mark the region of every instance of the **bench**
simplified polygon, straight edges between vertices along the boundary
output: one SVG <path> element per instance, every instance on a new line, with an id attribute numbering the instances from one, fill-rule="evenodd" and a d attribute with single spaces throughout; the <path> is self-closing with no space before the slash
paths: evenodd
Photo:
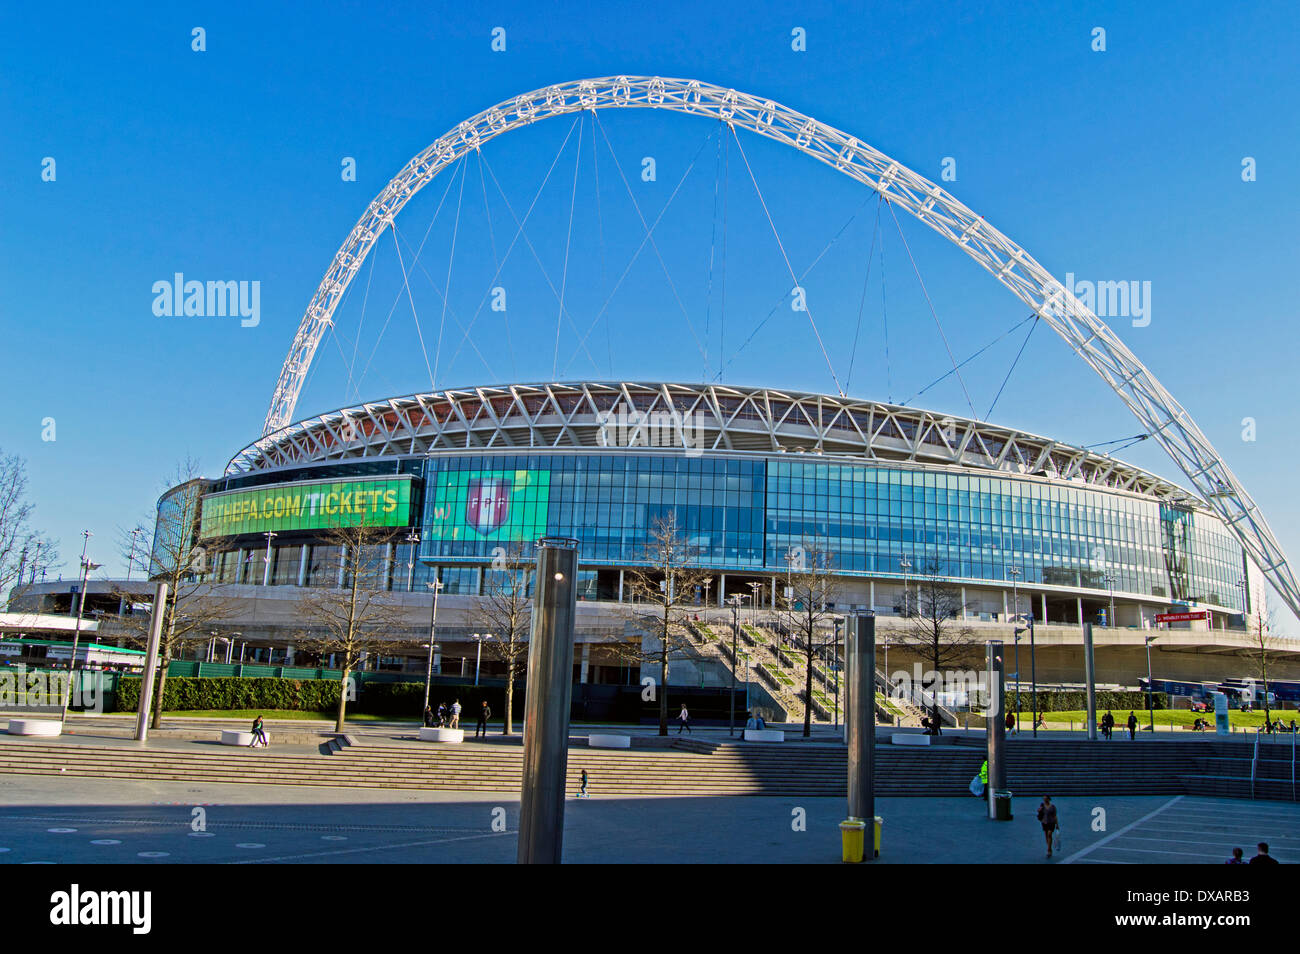
<path id="1" fill-rule="evenodd" d="M 784 731 L 775 729 L 747 729 L 744 730 L 744 740 L 752 742 L 784 742 Z"/>
<path id="2" fill-rule="evenodd" d="M 429 727 L 422 727 L 419 731 L 419 741 L 426 742 L 457 743 L 463 743 L 464 737 L 464 730 L 459 728 Z"/>
<path id="3" fill-rule="evenodd" d="M 254 736 L 252 732 L 247 730 L 221 730 L 220 744 L 234 746 L 249 746 L 253 743 Z M 269 745 L 270 733 L 264 729 L 263 733 Z"/>
<path id="4" fill-rule="evenodd" d="M 631 742 L 630 736 L 614 734 L 591 734 L 588 738 L 588 746 L 594 748 L 604 748 L 623 749 L 630 748 Z"/>
<path id="5" fill-rule="evenodd" d="M 62 735 L 62 723 L 57 720 L 35 719 L 9 719 L 7 733 L 12 735 L 29 736 L 54 737 Z"/>
<path id="6" fill-rule="evenodd" d="M 894 733 L 891 737 L 891 744 L 899 745 L 922 746 L 927 746 L 931 745 L 932 736 L 907 733 Z"/>

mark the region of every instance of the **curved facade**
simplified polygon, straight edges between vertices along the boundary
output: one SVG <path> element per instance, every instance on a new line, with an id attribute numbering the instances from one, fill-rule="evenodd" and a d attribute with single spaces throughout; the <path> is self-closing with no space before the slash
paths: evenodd
<path id="1" fill-rule="evenodd" d="M 1172 483 L 1114 460 L 1023 432 L 908 408 L 769 389 L 615 382 L 478 388 L 399 398 L 333 412 L 292 426 L 241 451 L 204 499 L 202 535 L 226 540 L 213 568 L 219 581 L 279 585 L 331 585 L 338 555 L 320 542 L 320 529 L 348 520 L 405 529 L 388 553 L 393 588 L 422 590 L 434 573 L 450 592 L 476 592 L 495 552 L 550 534 L 578 539 L 584 598 L 618 600 L 623 595 L 620 569 L 641 562 L 656 518 L 671 511 L 718 581 L 704 598 L 714 603 L 737 591 L 771 602 L 791 546 L 813 545 L 827 554 L 841 581 L 838 604 L 890 612 L 906 575 L 936 561 L 943 576 L 966 587 L 970 613 L 999 617 L 1007 611 L 1004 592 L 1012 587 L 1047 622 L 1101 621 L 1113 597 L 1119 625 L 1143 625 L 1168 606 L 1192 604 L 1231 616 L 1249 611 L 1248 560 L 1217 517 Z M 264 559 L 267 530 L 273 531 L 271 560 Z"/>

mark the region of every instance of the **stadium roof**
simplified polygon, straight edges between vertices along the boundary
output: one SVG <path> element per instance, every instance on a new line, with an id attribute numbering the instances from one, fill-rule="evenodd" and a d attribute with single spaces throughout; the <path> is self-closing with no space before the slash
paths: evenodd
<path id="1" fill-rule="evenodd" d="M 805 454 L 863 462 L 955 467 L 1004 475 L 1031 476 L 1135 493 L 1190 507 L 1204 506 L 1193 494 L 1167 480 L 1111 457 L 1012 428 L 911 407 L 783 389 L 722 385 L 632 382 L 576 382 L 478 386 L 396 397 L 338 409 L 294 423 L 240 450 L 227 465 L 227 477 L 322 463 L 472 451 L 529 452 L 619 447 L 636 452 L 650 448 L 609 440 L 614 427 L 634 432 L 638 421 L 651 428 L 681 420 L 685 425 L 684 439 L 711 452 Z"/>

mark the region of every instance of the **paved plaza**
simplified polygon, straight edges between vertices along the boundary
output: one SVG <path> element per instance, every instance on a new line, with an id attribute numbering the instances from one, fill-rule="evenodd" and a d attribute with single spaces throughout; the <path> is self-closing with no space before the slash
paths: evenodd
<path id="1" fill-rule="evenodd" d="M 497 795 L 12 776 L 0 776 L 0 863 L 405 863 L 514 862 L 518 822 L 517 792 Z M 837 863 L 844 799 L 782 797 L 600 798 L 569 800 L 566 816 L 565 861 L 572 863 Z M 1059 803 L 1064 849 L 1052 863 L 1222 863 L 1235 845 L 1252 855 L 1255 842 L 1269 840 L 1279 862 L 1300 862 L 1300 805 L 1193 797 L 1060 798 Z M 1034 814 L 1037 798 L 1016 799 L 1014 821 L 996 824 L 985 819 L 982 803 L 972 798 L 880 798 L 876 810 L 884 819 L 884 848 L 879 863 L 1047 863 Z M 1106 810 L 1106 831 L 1092 831 L 1091 822 L 1096 807 Z M 195 807 L 201 808 L 202 830 L 195 831 Z"/>

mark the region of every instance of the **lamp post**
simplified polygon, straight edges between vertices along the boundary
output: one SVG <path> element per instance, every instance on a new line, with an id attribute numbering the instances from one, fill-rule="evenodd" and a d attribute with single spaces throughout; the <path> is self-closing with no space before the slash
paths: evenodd
<path id="1" fill-rule="evenodd" d="M 743 650 L 741 654 L 745 664 L 745 681 L 746 695 L 745 706 L 747 712 L 751 711 L 750 693 L 749 688 L 750 684 L 749 675 L 749 669 L 750 653 Z"/>
<path id="2" fill-rule="evenodd" d="M 131 530 L 131 545 L 126 576 L 126 582 L 130 581 L 134 561 L 134 557 L 137 537 L 145 532 L 142 528 L 138 527 Z"/>
<path id="3" fill-rule="evenodd" d="M 480 675 L 481 659 L 481 650 L 482 640 L 485 634 L 473 633 L 472 637 L 476 643 L 476 664 L 474 685 L 478 688 Z"/>
<path id="4" fill-rule="evenodd" d="M 1011 567 L 1008 571 L 1013 583 L 1013 612 L 1012 617 L 1016 672 L 1016 726 L 1018 731 L 1020 716 L 1020 680 L 1018 651 L 1020 635 L 1020 630 L 1015 626 L 1020 620 L 1018 601 L 1018 579 L 1022 572 L 1019 567 Z"/>
<path id="5" fill-rule="evenodd" d="M 101 565 L 91 562 L 86 555 L 89 539 L 93 534 L 90 530 L 83 530 L 83 550 L 80 560 L 82 571 L 81 586 L 76 621 L 74 625 L 74 637 L 69 665 L 69 676 L 65 691 L 63 705 L 63 719 L 66 719 L 67 710 L 70 703 L 73 682 L 75 678 L 80 629 L 85 606 L 86 591 L 88 582 L 88 574 L 92 569 L 96 569 Z"/>
<path id="6" fill-rule="evenodd" d="M 267 531 L 265 534 L 267 541 L 266 553 L 264 559 L 265 564 L 263 586 L 270 586 L 272 540 L 278 534 L 273 531 Z"/>
<path id="7" fill-rule="evenodd" d="M 408 560 L 408 591 L 412 590 L 413 586 L 413 571 L 416 560 L 416 553 L 420 538 L 419 530 L 413 530 L 405 539 L 411 548 Z"/>
<path id="8" fill-rule="evenodd" d="M 1152 667 L 1151 662 L 1151 644 L 1158 637 L 1154 636 L 1146 636 L 1145 640 L 1148 669 L 1148 700 L 1149 730 L 1154 732 L 1153 699 Z"/>
<path id="9" fill-rule="evenodd" d="M 759 581 L 752 581 L 748 584 L 751 590 L 751 614 L 752 624 L 756 629 L 758 625 L 758 618 L 757 609 L 759 602 L 758 593 L 762 585 Z"/>
<path id="10" fill-rule="evenodd" d="M 839 648 L 840 630 L 845 620 L 837 617 L 833 622 L 833 657 L 832 662 L 834 677 L 834 720 L 833 724 L 834 730 L 838 733 L 839 695 L 839 675 L 840 665 Z"/>
<path id="11" fill-rule="evenodd" d="M 1021 635 L 1027 631 L 1030 638 L 1031 666 L 1031 694 L 1033 712 L 1031 720 L 1033 737 L 1037 736 L 1038 711 L 1036 687 L 1036 669 L 1034 647 L 1034 618 L 1032 612 L 1024 615 L 1024 621 L 1027 628 L 1014 627 L 1013 634 L 1017 644 L 1017 661 L 1018 659 L 1018 641 Z M 1017 663 L 1017 726 L 1019 726 L 1020 693 L 1019 684 L 1019 668 Z"/>
<path id="12" fill-rule="evenodd" d="M 1116 627 L 1114 597 L 1114 587 L 1117 582 L 1117 578 L 1109 573 L 1103 577 L 1103 582 L 1108 585 L 1109 597 L 1109 609 L 1108 626 L 1112 627 Z"/>
<path id="13" fill-rule="evenodd" d="M 731 667 L 732 675 L 729 708 L 729 736 L 734 736 L 735 722 L 735 693 L 738 663 L 739 662 L 737 645 L 738 633 L 738 614 L 742 598 L 741 594 L 735 594 L 726 601 L 731 605 L 733 619 L 732 663 Z M 747 696 L 748 700 L 748 687 L 746 686 Z"/>
<path id="14" fill-rule="evenodd" d="M 436 647 L 436 616 L 438 601 L 438 595 L 443 586 L 442 581 L 436 579 L 427 583 L 433 595 L 430 628 L 429 650 L 427 659 L 426 680 L 424 696 L 424 708 L 428 707 L 429 703 L 434 652 Z"/>
<path id="15" fill-rule="evenodd" d="M 909 571 L 912 567 L 910 560 L 905 557 L 900 560 L 900 566 L 902 570 L 904 579 L 903 598 L 903 617 L 910 617 L 910 598 L 908 578 Z"/>
<path id="16" fill-rule="evenodd" d="M 710 599 L 709 594 L 712 581 L 711 576 L 704 579 L 703 583 L 705 590 L 705 596 L 704 605 L 706 609 L 710 606 Z"/>

